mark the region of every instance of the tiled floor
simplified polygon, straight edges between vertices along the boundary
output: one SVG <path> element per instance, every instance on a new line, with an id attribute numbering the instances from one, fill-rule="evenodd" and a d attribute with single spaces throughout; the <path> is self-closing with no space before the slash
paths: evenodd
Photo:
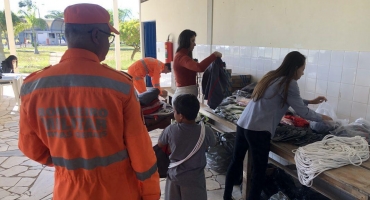
<path id="1" fill-rule="evenodd" d="M 52 199 L 52 194 L 54 178 L 54 168 L 45 167 L 27 158 L 18 150 L 18 139 L 19 125 L 18 127 L 19 116 L 18 107 L 15 103 L 14 96 L 10 87 L 6 86 L 4 89 L 4 95 L 0 100 L 0 199 L 3 200 L 24 199 L 37 200 L 47 200 Z M 208 198 L 210 200 L 220 200 L 222 199 L 225 177 L 209 169 L 205 169 Z M 156 143 L 159 135 L 161 131 L 157 129 L 150 133 L 153 143 Z M 234 198 L 239 199 L 241 198 L 241 194 L 239 188 L 235 186 L 234 191 Z M 160 183 L 162 194 L 164 193 L 165 179 L 161 179 Z"/>

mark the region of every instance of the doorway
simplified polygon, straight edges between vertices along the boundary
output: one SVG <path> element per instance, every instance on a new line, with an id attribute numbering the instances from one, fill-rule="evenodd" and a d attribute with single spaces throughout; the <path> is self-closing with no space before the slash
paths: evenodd
<path id="1" fill-rule="evenodd" d="M 155 21 L 152 21 L 148 22 L 143 22 L 143 38 L 144 46 L 144 57 L 150 57 L 157 58 L 156 47 L 156 23 Z M 151 77 L 147 75 L 146 78 L 146 87 L 153 87 L 151 81 Z"/>

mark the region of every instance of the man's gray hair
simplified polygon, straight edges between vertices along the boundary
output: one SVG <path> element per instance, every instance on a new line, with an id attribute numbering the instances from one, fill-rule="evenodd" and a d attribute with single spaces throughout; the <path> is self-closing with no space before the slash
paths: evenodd
<path id="1" fill-rule="evenodd" d="M 67 24 L 69 23 L 65 24 L 65 36 L 68 43 L 72 43 L 74 44 L 82 39 L 82 38 L 87 36 L 92 29 L 96 27 L 96 25 L 92 24 Z"/>

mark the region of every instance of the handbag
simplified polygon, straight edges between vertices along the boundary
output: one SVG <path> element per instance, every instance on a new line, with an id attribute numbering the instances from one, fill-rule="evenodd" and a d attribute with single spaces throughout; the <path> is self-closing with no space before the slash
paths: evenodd
<path id="1" fill-rule="evenodd" d="M 157 166 L 160 179 L 161 178 L 166 178 L 167 176 L 168 167 L 170 163 L 169 156 L 165 151 L 167 151 L 168 150 L 163 150 L 162 148 L 158 146 L 158 144 L 154 146 L 153 149 L 157 158 Z M 167 149 L 167 144 L 165 149 Z"/>

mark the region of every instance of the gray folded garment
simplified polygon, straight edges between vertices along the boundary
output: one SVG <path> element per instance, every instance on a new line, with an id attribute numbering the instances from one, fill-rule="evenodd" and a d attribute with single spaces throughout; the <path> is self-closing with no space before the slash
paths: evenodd
<path id="1" fill-rule="evenodd" d="M 304 136 L 309 132 L 311 132 L 312 131 L 308 128 L 297 127 L 288 125 L 283 125 L 285 126 L 278 126 L 275 132 L 274 138 L 271 139 L 276 142 L 290 141 L 295 139 L 300 138 Z"/>
<path id="2" fill-rule="evenodd" d="M 145 92 L 138 95 L 138 96 L 140 103 L 140 105 L 145 106 L 150 105 L 150 103 L 154 101 L 156 98 L 157 100 L 160 93 L 159 89 L 157 88 L 150 88 Z"/>
<path id="3" fill-rule="evenodd" d="M 328 131 L 332 131 L 341 126 L 341 123 L 337 121 L 329 122 L 324 121 L 322 122 L 317 122 L 311 121 L 310 124 L 310 128 L 318 133 L 322 134 L 326 134 L 330 132 Z"/>

